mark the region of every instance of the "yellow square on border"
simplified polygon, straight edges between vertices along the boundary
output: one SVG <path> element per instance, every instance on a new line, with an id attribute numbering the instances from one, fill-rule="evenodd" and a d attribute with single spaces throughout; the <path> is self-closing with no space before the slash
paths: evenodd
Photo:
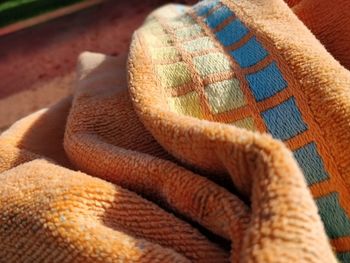
<path id="1" fill-rule="evenodd" d="M 198 25 L 196 24 L 188 27 L 177 29 L 175 32 L 175 34 L 178 39 L 183 41 L 186 40 L 199 36 L 204 35 L 202 28 Z"/>
<path id="2" fill-rule="evenodd" d="M 179 62 L 175 63 L 166 65 L 157 65 L 156 67 L 156 71 L 160 82 L 163 87 L 168 88 L 179 86 L 187 83 L 191 81 L 191 75 L 188 69 L 186 64 L 183 62 Z"/>
<path id="3" fill-rule="evenodd" d="M 179 51 L 174 47 L 170 46 L 171 47 L 150 48 L 150 52 L 152 59 L 159 60 L 170 60 L 175 62 L 176 60 L 180 55 Z"/>
<path id="4" fill-rule="evenodd" d="M 188 52 L 194 52 L 203 50 L 210 49 L 214 48 L 214 44 L 210 39 L 209 37 L 203 37 L 188 41 L 182 44 L 183 48 Z"/>
<path id="5" fill-rule="evenodd" d="M 210 84 L 205 87 L 205 93 L 208 99 L 211 111 L 216 114 L 219 113 L 224 112 L 244 106 L 246 103 L 244 95 L 240 87 L 240 82 L 236 79 L 232 79 L 230 80 L 226 80 Z"/>
<path id="6" fill-rule="evenodd" d="M 210 53 L 205 55 L 194 57 L 193 60 L 195 66 L 197 70 L 200 74 L 202 76 L 206 76 L 210 74 L 225 72 L 230 70 L 231 69 L 229 60 L 227 59 L 223 53 L 216 52 L 214 53 Z"/>
<path id="7" fill-rule="evenodd" d="M 171 111 L 176 112 L 180 114 L 199 118 L 202 118 L 203 116 L 201 109 L 200 100 L 199 96 L 196 91 L 192 91 L 182 96 L 176 97 L 172 97 L 168 98 L 168 104 Z"/>
<path id="8" fill-rule="evenodd" d="M 232 123 L 231 124 L 240 128 L 242 128 L 253 131 L 256 131 L 256 127 L 254 121 L 252 117 L 246 117 L 246 118 L 236 121 Z"/>

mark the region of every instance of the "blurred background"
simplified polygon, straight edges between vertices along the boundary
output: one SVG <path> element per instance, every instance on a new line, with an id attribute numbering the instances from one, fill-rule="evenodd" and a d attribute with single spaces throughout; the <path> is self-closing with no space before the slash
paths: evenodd
<path id="1" fill-rule="evenodd" d="M 0 1 L 0 133 L 17 120 L 37 110 L 51 105 L 71 92 L 75 79 L 75 68 L 78 55 L 84 51 L 99 52 L 115 56 L 123 52 L 127 52 L 133 31 L 142 23 L 146 15 L 154 9 L 168 1 L 151 0 L 18 0 Z M 192 3 L 196 1 L 175 1 L 179 3 Z"/>

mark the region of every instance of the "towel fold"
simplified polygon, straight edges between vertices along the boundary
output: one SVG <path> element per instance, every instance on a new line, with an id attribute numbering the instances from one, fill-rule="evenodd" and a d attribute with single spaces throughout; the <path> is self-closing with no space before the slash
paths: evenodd
<path id="1" fill-rule="evenodd" d="M 0 262 L 326 262 L 347 261 L 350 257 L 350 235 L 348 179 L 350 159 L 350 95 L 349 91 L 350 73 L 333 58 L 282 0 L 203 1 L 194 6 L 168 5 L 154 11 L 134 35 L 129 54 L 117 58 L 87 52 L 80 55 L 77 72 L 78 78 L 72 95 L 51 108 L 34 113 L 16 123 L 0 136 Z"/>

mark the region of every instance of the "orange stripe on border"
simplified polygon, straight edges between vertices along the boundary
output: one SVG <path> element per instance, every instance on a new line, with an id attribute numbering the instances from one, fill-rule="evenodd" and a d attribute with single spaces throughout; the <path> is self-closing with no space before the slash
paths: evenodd
<path id="1" fill-rule="evenodd" d="M 241 89 L 247 101 L 247 105 L 249 105 L 250 113 L 249 115 L 253 117 L 255 125 L 259 131 L 266 131 L 266 126 L 261 117 L 254 98 L 252 92 L 251 92 L 247 81 L 239 66 L 236 62 L 232 60 L 232 57 L 228 54 L 229 50 L 225 49 L 214 36 L 213 32 L 212 32 L 200 18 L 196 16 L 191 9 L 188 13 L 202 28 L 205 32 L 207 36 L 209 36 L 214 43 L 220 52 L 225 55 L 230 63 L 231 67 L 235 73 L 238 80 L 239 80 Z"/>
<path id="2" fill-rule="evenodd" d="M 315 121 L 310 109 L 309 110 L 308 102 L 300 86 L 299 81 L 298 83 L 289 67 L 289 65 L 279 54 L 279 52 L 275 46 L 267 41 L 266 36 L 262 36 L 262 31 L 258 31 L 253 28 L 249 27 L 257 39 L 269 53 L 276 62 L 283 76 L 286 80 L 288 84 L 287 88 L 290 95 L 296 97 L 296 102 L 304 120 L 307 124 L 310 131 L 314 136 L 313 140 L 316 144 L 318 150 L 323 160 L 325 168 L 330 177 L 330 183 L 333 187 L 340 195 L 340 205 L 346 210 L 348 217 L 350 214 L 350 199 L 349 190 L 345 187 L 345 183 L 340 174 L 335 164 L 335 158 L 326 143 L 321 130 L 317 123 Z M 234 2 L 224 1 L 224 4 L 232 10 L 235 6 Z M 316 189 L 316 185 L 309 187 L 313 189 L 313 193 L 317 193 Z M 240 17 L 236 14 L 237 18 L 244 22 Z M 290 90 L 292 86 L 293 90 Z"/>
<path id="3" fill-rule="evenodd" d="M 218 122 L 231 123 L 237 121 L 242 120 L 246 118 L 251 116 L 251 111 L 248 105 L 228 111 L 220 113 L 214 115 L 214 120 Z"/>
<path id="4" fill-rule="evenodd" d="M 334 189 L 334 185 L 330 179 L 328 179 L 323 181 L 322 181 L 309 186 L 309 188 L 312 194 L 315 199 L 321 197 L 328 195 L 333 192 L 337 190 Z"/>
<path id="5" fill-rule="evenodd" d="M 271 55 L 267 55 L 264 59 L 261 60 L 257 63 L 249 67 L 241 69 L 244 75 L 255 73 L 265 68 L 269 65 L 274 61 Z"/>
<path id="6" fill-rule="evenodd" d="M 234 43 L 226 47 L 228 50 L 233 51 L 241 47 L 245 44 L 254 36 L 250 30 L 246 35 L 237 42 Z"/>
<path id="7" fill-rule="evenodd" d="M 293 151 L 298 149 L 306 145 L 305 142 L 307 142 L 307 144 L 312 142 L 314 138 L 313 139 L 313 135 L 310 130 L 308 130 L 304 132 L 300 134 L 299 134 L 292 138 L 283 142 Z"/>
<path id="8" fill-rule="evenodd" d="M 202 79 L 198 72 L 195 69 L 192 59 L 191 54 L 185 50 L 183 48 L 180 41 L 177 38 L 174 32 L 174 29 L 169 27 L 166 22 L 162 17 L 156 16 L 155 17 L 156 19 L 170 36 L 173 39 L 175 48 L 181 53 L 183 60 L 189 67 L 188 67 L 191 73 L 192 79 L 192 87 L 197 93 L 200 99 L 200 105 L 201 111 L 205 118 L 209 120 L 213 120 L 212 112 L 211 114 L 209 103 L 206 97 L 206 95 L 204 91 L 204 84 Z"/>
<path id="9" fill-rule="evenodd" d="M 260 112 L 263 112 L 276 106 L 280 104 L 285 101 L 291 97 L 290 93 L 286 87 L 285 89 L 284 89 L 276 94 L 275 96 L 267 98 L 266 100 L 261 101 L 257 102 L 257 106 Z"/>
<path id="10" fill-rule="evenodd" d="M 231 15 L 231 16 L 227 18 L 222 22 L 214 29 L 213 30 L 214 33 L 221 31 L 221 30 L 235 20 L 236 20 L 236 19 L 235 15 Z"/>
<path id="11" fill-rule="evenodd" d="M 218 2 L 214 7 L 209 10 L 209 12 L 208 12 L 203 16 L 201 17 L 206 18 L 208 17 L 212 14 L 217 10 L 223 6 L 224 5 L 220 2 Z"/>
<path id="12" fill-rule="evenodd" d="M 235 74 L 232 72 L 224 72 L 220 73 L 216 73 L 208 75 L 203 79 L 204 86 L 215 83 L 227 80 L 235 79 Z M 193 84 L 192 83 L 188 83 L 177 87 L 171 88 L 173 89 L 171 93 L 174 97 L 182 96 L 194 90 L 193 88 Z"/>
<path id="13" fill-rule="evenodd" d="M 336 247 L 337 252 L 350 252 L 350 238 L 348 235 L 347 237 L 343 237 L 334 239 L 331 239 L 330 242 L 333 247 Z"/>

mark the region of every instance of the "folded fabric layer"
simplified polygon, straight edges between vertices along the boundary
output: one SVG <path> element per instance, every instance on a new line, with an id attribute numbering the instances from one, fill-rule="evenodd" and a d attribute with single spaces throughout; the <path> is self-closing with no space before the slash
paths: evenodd
<path id="1" fill-rule="evenodd" d="M 0 204 L 1 223 L 0 228 L 0 256 L 1 262 L 129 262 L 228 262 L 229 253 L 210 241 L 191 226 L 137 195 L 112 184 L 57 165 L 71 167 L 63 150 L 63 135 L 70 98 L 49 109 L 35 113 L 18 122 L 1 136 L 1 148 L 2 156 L 0 182 L 1 189 Z M 83 116 L 68 121 L 69 131 L 73 133 L 76 140 L 65 139 L 65 146 L 72 151 L 86 141 L 84 137 L 91 139 L 80 154 L 81 158 L 93 163 L 101 177 L 120 182 L 138 174 L 143 177 L 149 169 L 151 173 L 152 166 L 147 164 L 147 160 L 154 159 L 153 166 L 165 162 L 155 156 L 163 156 L 167 155 L 154 140 L 134 116 L 130 100 L 125 92 L 126 85 L 125 58 L 114 59 L 99 55 L 82 55 L 79 86 L 75 93 L 70 118 L 80 112 Z M 248 210 L 238 199 L 233 198 L 227 193 L 234 209 L 229 213 L 234 213 L 240 208 L 246 216 Z M 200 183 L 194 187 L 203 187 L 205 192 L 210 190 L 207 185 L 221 189 L 203 178 L 197 178 Z M 146 160 L 143 171 L 137 170 L 137 158 Z M 138 192 L 147 196 L 152 194 L 152 189 L 143 189 Z M 89 113 L 89 109 L 97 115 L 84 120 L 84 114 Z M 145 151 L 153 153 L 153 157 L 146 157 Z M 169 170 L 177 165 L 168 162 Z M 88 159 L 95 153 L 98 159 Z M 120 122 L 129 117 L 131 122 Z M 77 123 L 81 130 L 74 130 Z M 124 105 L 118 111 L 117 104 Z M 81 170 L 90 170 L 88 165 Z M 49 143 L 42 143 L 44 137 Z M 163 169 L 162 176 L 168 175 Z M 124 128 L 118 129 L 118 123 Z M 185 202 L 182 206 L 191 205 Z M 107 148 L 110 152 L 103 152 Z"/>
<path id="2" fill-rule="evenodd" d="M 141 28 L 135 33 L 129 55 L 116 58 L 90 53 L 81 54 L 78 65 L 78 80 L 72 96 L 49 109 L 37 112 L 19 121 L 0 137 L 0 262 L 294 262 L 337 262 L 330 243 L 341 261 L 347 262 L 350 256 L 348 207 L 349 141 L 350 112 L 349 73 L 335 61 L 282 1 L 274 0 L 203 1 L 191 8 L 179 5 L 166 6 L 152 13 Z"/>
<path id="3" fill-rule="evenodd" d="M 3 190 L 1 196 L 2 211 L 1 242 L 7 248 L 0 251 L 1 262 L 147 262 L 227 262 L 227 256 L 225 252 L 210 242 L 203 236 L 189 225 L 162 210 L 155 205 L 128 191 L 101 180 L 51 164 L 44 160 L 39 159 L 17 167 L 2 174 L 0 179 Z"/>
<path id="4" fill-rule="evenodd" d="M 293 6 L 293 11 L 316 36 L 330 53 L 346 68 L 350 69 L 350 15 L 349 17 L 350 9 L 350 2 L 346 0 L 320 1 L 314 0 L 303 0 L 299 3 Z"/>
<path id="5" fill-rule="evenodd" d="M 144 128 L 137 118 L 136 114 L 132 109 L 131 100 L 125 90 L 118 90 L 118 82 L 123 84 L 122 80 L 116 76 L 114 59 L 92 54 L 81 57 L 82 65 L 80 74 L 83 78 L 78 86 L 72 109 L 68 119 L 65 140 L 65 148 L 70 159 L 81 169 L 91 174 L 111 181 L 145 196 L 153 201 L 163 205 L 199 223 L 225 238 L 230 238 L 232 234 L 236 239 L 235 249 L 239 250 L 243 233 L 249 220 L 247 207 L 237 198 L 221 187 L 167 160 L 170 159 Z M 102 62 L 90 73 L 89 68 L 89 60 Z M 103 73 L 103 81 L 100 79 Z M 102 74 L 97 73 L 101 70 Z"/>
<path id="6" fill-rule="evenodd" d="M 350 73 L 335 60 L 294 14 L 282 0 L 268 1 L 224 1 L 203 1 L 192 7 L 169 5 L 154 11 L 147 19 L 144 25 L 135 33 L 129 57 L 129 82 L 135 108 L 144 124 L 162 146 L 182 161 L 220 176 L 225 175 L 231 179 L 240 192 L 251 198 L 254 215 L 254 202 L 278 198 L 276 193 L 285 187 L 292 194 L 292 186 L 297 180 L 290 175 L 292 162 L 289 157 L 282 157 L 283 148 L 267 137 L 254 135 L 247 132 L 240 133 L 228 126 L 236 126 L 255 131 L 270 133 L 273 137 L 281 140 L 292 150 L 316 201 L 328 235 L 340 258 L 350 258 L 350 197 L 348 187 L 349 183 L 350 101 Z M 255 186 L 268 182 L 272 184 L 277 177 L 279 186 L 275 189 Z M 275 217 L 286 216 L 285 212 L 270 211 Z M 289 207 L 290 211 L 300 209 L 297 203 L 295 208 Z M 262 208 L 261 213 L 266 213 L 267 208 Z M 273 158 L 284 159 L 275 162 Z M 221 125 L 216 122 L 230 124 Z"/>
<path id="7" fill-rule="evenodd" d="M 44 260 L 66 262 L 115 262 L 119 260 L 130 262 L 180 262 L 189 260 L 196 262 L 224 262 L 228 260 L 227 252 L 212 243 L 187 224 L 169 215 L 158 207 L 127 191 L 100 180 L 56 165 L 50 162 L 71 166 L 62 155 L 61 141 L 66 116 L 70 103 L 68 99 L 49 110 L 36 113 L 18 122 L 2 137 L 6 142 L 2 148 L 9 158 L 2 164 L 1 185 L 1 210 L 2 218 L 0 235 L 4 262 L 39 262 Z M 196 174 L 173 163 L 170 156 L 165 153 L 135 117 L 136 113 L 132 111 L 131 102 L 118 75 L 122 68 L 123 58 L 114 59 L 98 55 L 86 54 L 81 57 L 80 78 L 66 127 L 64 144 L 70 160 L 80 169 L 133 190 L 173 212 L 200 224 L 213 233 L 233 241 L 231 260 L 238 262 L 262 261 L 281 262 L 281 256 L 294 247 L 294 255 L 285 258 L 286 262 L 303 258 L 307 263 L 309 255 L 300 255 L 304 248 L 300 241 L 305 240 L 318 245 L 309 247 L 309 254 L 323 254 L 319 262 L 332 262 L 332 253 L 327 243 L 315 206 L 298 169 L 294 166 L 295 173 L 290 179 L 295 187 L 290 191 L 299 197 L 293 201 L 286 190 L 285 213 L 280 220 L 287 222 L 275 228 L 267 209 L 264 216 L 268 223 L 262 230 L 249 227 L 250 211 L 240 200 L 225 189 Z M 259 236 L 267 231 L 272 231 L 288 239 L 283 243 Z M 271 248 L 264 253 L 251 254 L 248 247 L 254 248 L 261 240 Z M 286 212 L 297 203 L 301 208 L 295 217 L 289 218 Z M 40 149 L 34 148 L 43 137 L 51 138 L 50 143 Z M 245 131 L 229 127 L 237 132 L 237 136 L 243 136 Z M 13 153 L 12 148 L 22 153 Z M 284 147 L 278 144 L 277 148 Z"/>

